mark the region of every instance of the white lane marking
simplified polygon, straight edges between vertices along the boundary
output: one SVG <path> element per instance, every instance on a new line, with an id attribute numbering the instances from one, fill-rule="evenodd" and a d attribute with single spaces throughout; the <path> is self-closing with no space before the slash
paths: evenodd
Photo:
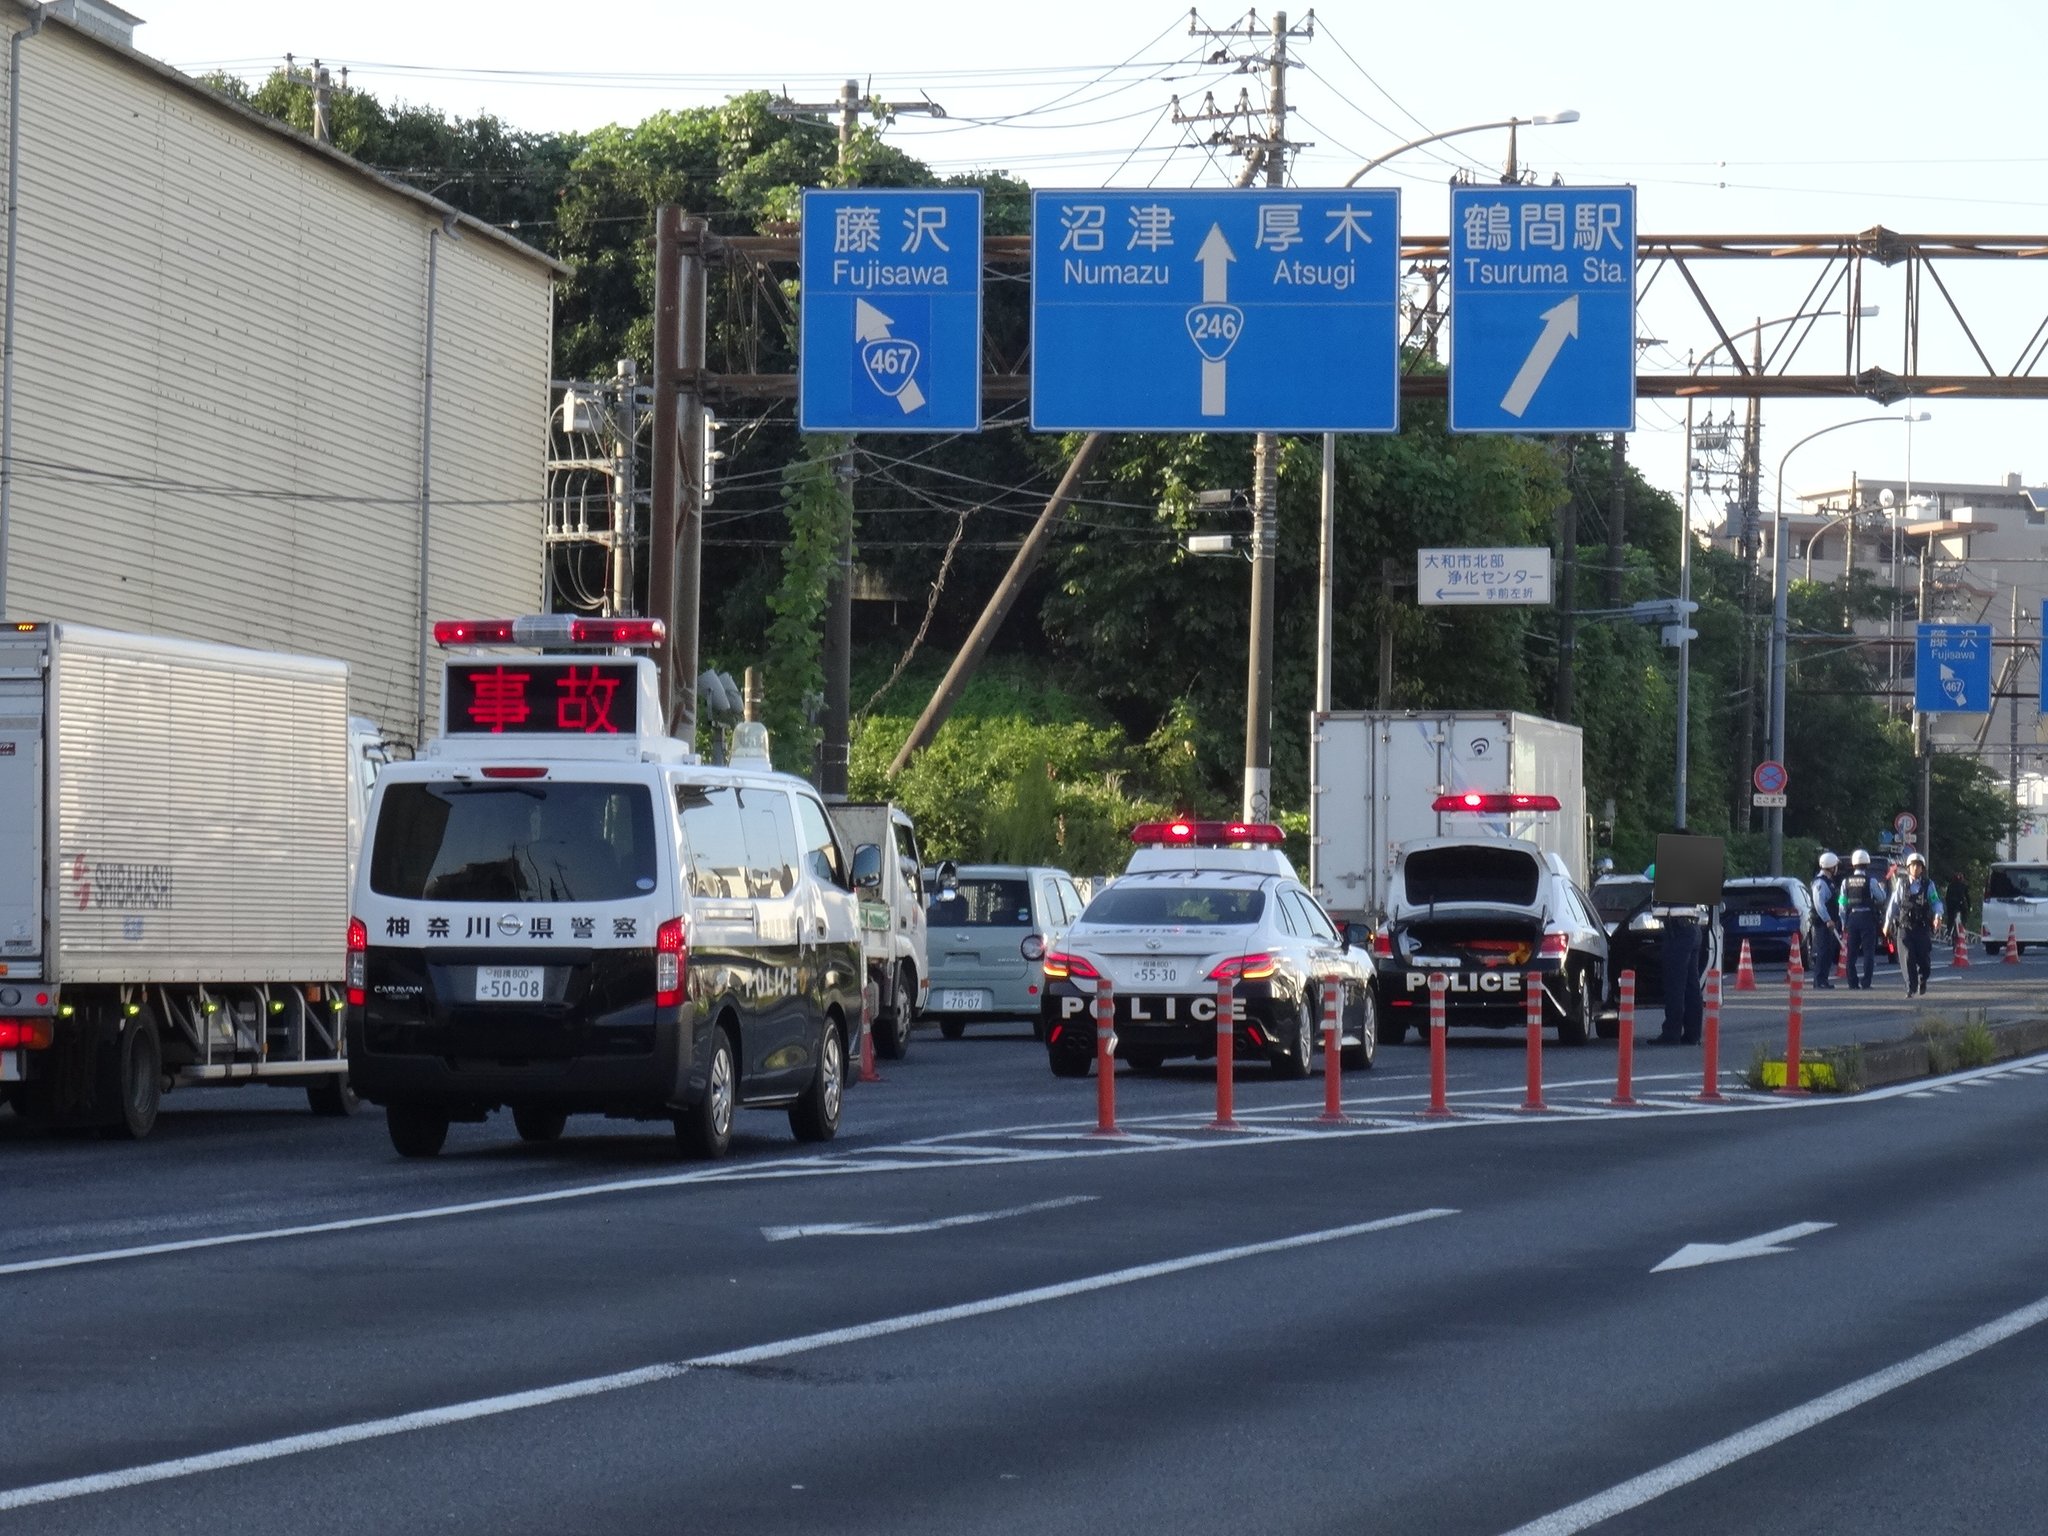
<path id="1" fill-rule="evenodd" d="M 1505 1536 L 1568 1536 L 1643 1505 L 1915 1381 L 2048 1321 L 2048 1298 L 2043 1298 L 1932 1348 L 1583 1500 L 1514 1529 Z"/>
<path id="2" fill-rule="evenodd" d="M 53 1503 L 523 1410 L 669 1380 L 694 1370 L 740 1367 L 1051 1302 L 1241 1260 L 1281 1253 L 1410 1226 L 1459 1213 L 1451 1208 L 1426 1208 L 1380 1219 L 1170 1259 L 949 1306 L 621 1372 L 229 1448 L 214 1452 L 0 1491 L 0 1511 Z"/>
<path id="3" fill-rule="evenodd" d="M 910 1235 L 984 1223 L 1092 1202 L 1100 1197 L 1093 1195 L 1073 1195 L 1000 1210 L 965 1214 L 914 1223 L 894 1224 L 859 1222 L 788 1226 L 763 1226 L 760 1231 L 768 1241 L 777 1242 L 805 1237 L 834 1235 L 857 1236 Z"/>
<path id="4" fill-rule="evenodd" d="M 1785 1244 L 1832 1228 L 1835 1224 L 1827 1222 L 1803 1222 L 1728 1244 L 1690 1243 L 1651 1269 L 1656 1273 L 1790 1251 Z"/>

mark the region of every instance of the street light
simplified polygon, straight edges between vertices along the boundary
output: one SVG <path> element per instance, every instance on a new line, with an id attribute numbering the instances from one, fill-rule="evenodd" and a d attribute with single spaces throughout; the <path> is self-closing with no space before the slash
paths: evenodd
<path id="1" fill-rule="evenodd" d="M 1579 120 L 1581 114 L 1574 108 L 1560 112 L 1508 119 L 1465 126 L 1431 134 L 1400 145 L 1368 161 L 1350 176 L 1343 185 L 1350 188 L 1372 170 L 1406 151 L 1469 133 L 1507 128 L 1510 133 L 1510 146 L 1502 184 L 1514 184 L 1518 179 L 1515 133 L 1520 126 L 1568 124 Z"/>
<path id="2" fill-rule="evenodd" d="M 1771 640 L 1769 757 L 1782 763 L 1785 750 L 1785 694 L 1788 630 L 1789 569 L 1783 544 L 1782 509 L 1785 467 L 1792 454 L 1807 443 L 1830 432 L 1864 424 L 1924 422 L 1932 418 L 1924 411 L 1903 416 L 1879 415 L 1861 417 L 1823 427 L 1794 442 L 1780 458 L 1772 519 L 1773 541 L 1772 561 L 1773 605 Z M 1771 807 L 1768 813 L 1769 874 L 1782 875 L 1783 807 Z"/>

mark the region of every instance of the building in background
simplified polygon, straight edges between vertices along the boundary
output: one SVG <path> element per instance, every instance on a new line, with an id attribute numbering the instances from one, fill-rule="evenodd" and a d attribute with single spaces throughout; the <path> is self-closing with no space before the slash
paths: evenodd
<path id="1" fill-rule="evenodd" d="M 425 734 L 439 705 L 422 616 L 535 612 L 543 594 L 544 446 L 534 428 L 548 408 L 553 281 L 561 269 L 545 254 L 227 99 L 130 47 L 137 19 L 103 0 L 65 0 L 35 25 L 36 7 L 0 0 L 13 66 L 0 75 L 0 137 L 18 110 L 19 140 L 3 145 L 17 219 L 4 298 L 13 351 L 0 412 L 12 450 L 0 494 L 5 616 L 58 619 L 344 658 L 352 665 L 352 705 L 400 737 Z"/>

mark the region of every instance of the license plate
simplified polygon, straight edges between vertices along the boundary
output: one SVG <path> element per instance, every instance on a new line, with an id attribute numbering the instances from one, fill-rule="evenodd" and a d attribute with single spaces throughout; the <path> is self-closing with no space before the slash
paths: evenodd
<path id="1" fill-rule="evenodd" d="M 1763 920 L 1761 914 L 1745 914 L 1738 917 L 1737 926 L 1743 928 L 1754 928 L 1761 927 Z"/>
<path id="2" fill-rule="evenodd" d="M 475 994 L 475 1001 L 538 1002 L 543 1000 L 544 967 L 478 967 Z"/>
<path id="3" fill-rule="evenodd" d="M 984 1008 L 984 994 L 977 990 L 942 989 L 939 995 L 938 1010 L 944 1012 L 959 1012 L 978 1011 Z"/>
<path id="4" fill-rule="evenodd" d="M 1177 967 L 1158 964 L 1141 964 L 1134 967 L 1133 978 L 1135 984 L 1142 985 L 1175 984 L 1178 979 Z"/>

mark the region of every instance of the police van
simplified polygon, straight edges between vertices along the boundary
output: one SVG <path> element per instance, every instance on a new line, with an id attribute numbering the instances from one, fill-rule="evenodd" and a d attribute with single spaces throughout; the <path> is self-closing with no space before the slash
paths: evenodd
<path id="1" fill-rule="evenodd" d="M 446 661 L 441 734 L 418 759 L 379 774 L 349 921 L 346 1024 L 352 1080 L 360 1096 L 385 1107 L 393 1147 L 407 1157 L 434 1157 L 454 1121 L 480 1121 L 506 1107 L 522 1140 L 554 1141 L 572 1113 L 672 1122 L 685 1150 L 715 1158 L 729 1150 L 737 1108 L 784 1108 L 799 1140 L 826 1141 L 837 1131 L 850 1057 L 866 1024 L 858 908 L 848 854 L 812 787 L 769 766 L 763 741 L 730 766 L 707 766 L 665 732 L 654 663 L 621 648 L 663 643 L 660 620 L 547 617 L 436 623 L 436 642 L 469 653 Z M 495 646 L 544 647 L 547 654 L 479 655 Z"/>

